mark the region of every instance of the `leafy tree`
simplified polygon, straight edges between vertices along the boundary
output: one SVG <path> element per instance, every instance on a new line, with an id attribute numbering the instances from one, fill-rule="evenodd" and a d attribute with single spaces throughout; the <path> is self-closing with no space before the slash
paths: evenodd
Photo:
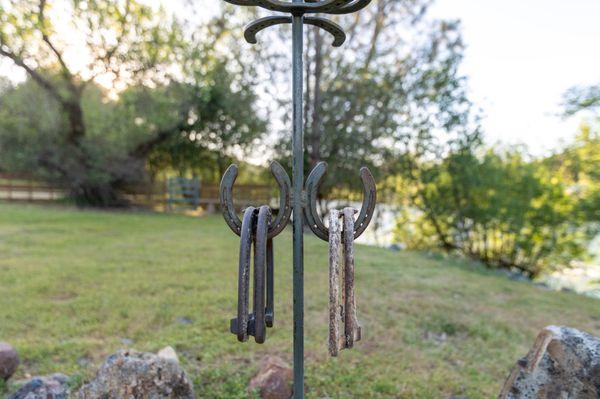
<path id="1" fill-rule="evenodd" d="M 121 202 L 117 191 L 124 185 L 144 179 L 147 161 L 155 169 L 170 165 L 181 171 L 187 168 L 198 168 L 199 162 L 211 159 L 214 166 L 215 154 L 233 156 L 231 143 L 247 144 L 264 130 L 264 125 L 252 110 L 254 99 L 252 91 L 229 66 L 229 59 L 209 50 L 217 43 L 201 43 L 196 35 L 186 35 L 177 20 L 136 0 L 108 1 L 66 1 L 50 5 L 44 0 L 2 0 L 0 4 L 0 54 L 27 73 L 28 81 L 16 87 L 3 87 L 3 116 L 0 126 L 0 145 L 4 166 L 38 173 L 66 184 L 73 198 L 82 204 L 113 205 Z M 225 30 L 215 23 L 216 30 Z"/>
<path id="2" fill-rule="evenodd" d="M 429 149 L 437 140 L 445 142 L 452 136 L 451 131 L 470 122 L 469 111 L 470 106 L 464 91 L 464 82 L 457 72 L 462 56 L 463 47 L 459 23 L 452 21 L 433 21 L 427 17 L 428 0 L 377 0 L 359 13 L 334 18 L 347 32 L 347 41 L 341 49 L 331 48 L 331 36 L 321 30 L 307 26 L 305 61 L 305 127 L 306 169 L 313 167 L 319 160 L 328 161 L 330 178 L 325 181 L 322 193 L 324 197 L 334 189 L 360 191 L 358 175 L 361 166 L 369 166 L 380 182 L 384 176 L 398 172 L 398 158 L 411 151 Z M 280 34 L 265 32 L 258 43 L 278 43 L 281 37 L 286 39 L 277 45 L 259 46 L 269 77 L 281 72 L 281 81 L 289 82 L 289 30 L 283 29 Z M 276 153 L 286 161 L 290 156 L 290 135 L 286 130 L 281 134 Z M 289 92 L 277 87 L 279 103 L 289 111 Z M 289 123 L 290 113 L 286 112 L 283 119 Z"/>
<path id="3" fill-rule="evenodd" d="M 534 278 L 543 271 L 566 265 L 574 258 L 584 253 L 584 238 L 580 229 L 581 220 L 575 217 L 576 200 L 568 194 L 567 187 L 535 162 L 527 162 L 519 152 L 513 151 L 501 154 L 490 150 L 482 156 L 476 156 L 471 149 L 466 148 L 460 151 L 451 152 L 440 161 L 430 161 L 419 165 L 417 179 L 399 179 L 398 191 L 404 193 L 405 211 L 398 226 L 397 237 L 411 248 L 442 248 L 448 251 L 458 251 L 494 267 L 517 269 Z"/>

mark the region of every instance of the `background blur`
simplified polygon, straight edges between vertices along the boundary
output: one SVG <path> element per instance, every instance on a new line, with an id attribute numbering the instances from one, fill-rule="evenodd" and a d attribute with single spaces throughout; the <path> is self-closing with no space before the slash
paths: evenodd
<path id="1" fill-rule="evenodd" d="M 482 270 L 491 269 L 508 281 L 532 280 L 547 289 L 565 289 L 600 297 L 600 58 L 595 50 L 600 36 L 600 3 L 589 1 L 530 1 L 376 0 L 361 13 L 334 18 L 349 34 L 344 47 L 332 49 L 329 35 L 308 26 L 305 38 L 305 170 L 322 160 L 329 162 L 328 177 L 320 192 L 321 210 L 361 201 L 358 170 L 367 165 L 376 177 L 380 199 L 374 221 L 361 243 L 428 257 L 474 262 Z M 183 1 L 103 0 L 0 0 L 0 197 L 6 235 L 21 231 L 20 242 L 3 242 L 6 252 L 22 262 L 29 236 L 19 228 L 29 214 L 47 218 L 58 208 L 22 204 L 28 202 L 62 206 L 69 216 L 73 206 L 132 211 L 131 226 L 145 226 L 139 209 L 170 213 L 174 223 L 186 223 L 179 214 L 208 215 L 218 207 L 218 182 L 232 161 L 241 167 L 235 195 L 239 206 L 273 200 L 277 192 L 267 167 L 271 159 L 290 166 L 290 28 L 282 26 L 260 33 L 258 45 L 250 46 L 242 38 L 244 24 L 267 13 L 255 8 L 232 7 L 219 0 Z M 216 217 L 206 216 L 209 228 L 223 229 Z M 494 391 L 473 387 L 473 398 Z M 449 278 L 458 272 L 450 267 L 439 272 Z M 54 247 L 44 241 L 36 244 L 42 252 Z M 66 218 L 64 230 L 77 226 L 77 221 Z"/>

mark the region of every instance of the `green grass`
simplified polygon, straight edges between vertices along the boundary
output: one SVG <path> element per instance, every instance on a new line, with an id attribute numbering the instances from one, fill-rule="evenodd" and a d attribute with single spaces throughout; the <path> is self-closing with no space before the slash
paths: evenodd
<path id="1" fill-rule="evenodd" d="M 82 381 L 90 377 L 106 355 L 127 346 L 144 351 L 155 351 L 169 344 L 176 349 L 193 380 L 199 398 L 246 398 L 245 389 L 262 356 L 273 353 L 291 361 L 291 235 L 288 231 L 276 240 L 276 324 L 265 345 L 241 344 L 228 331 L 230 318 L 235 314 L 238 241 L 219 216 L 200 218 L 157 214 L 80 211 L 74 209 L 0 204 L 0 339 L 15 345 L 24 361 L 13 381 L 31 375 L 61 371 Z M 549 324 L 566 324 L 600 336 L 600 301 L 574 294 L 544 291 L 528 283 L 512 281 L 464 260 L 359 246 L 356 250 L 358 315 L 364 330 L 364 339 L 351 351 L 344 351 L 337 360 L 327 357 L 327 245 L 307 234 L 305 263 L 306 303 L 306 381 L 308 398 L 445 398 L 459 395 L 473 399 L 495 397 L 514 362 L 527 351 L 539 330 Z M 192 323 L 182 323 L 182 318 L 190 319 Z"/>

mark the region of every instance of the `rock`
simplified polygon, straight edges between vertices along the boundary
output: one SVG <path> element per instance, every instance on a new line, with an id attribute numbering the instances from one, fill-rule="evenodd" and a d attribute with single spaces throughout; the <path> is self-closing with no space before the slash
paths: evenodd
<path id="1" fill-rule="evenodd" d="M 291 367 L 280 358 L 275 356 L 269 356 L 262 360 L 260 372 L 251 380 L 249 387 L 250 392 L 257 391 L 262 399 L 288 399 L 293 395 L 292 387 L 293 375 Z"/>
<path id="2" fill-rule="evenodd" d="M 0 342 L 0 379 L 7 381 L 15 372 L 19 364 L 19 359 L 18 354 L 14 348 L 10 345 L 8 343 Z"/>
<path id="3" fill-rule="evenodd" d="M 169 358 L 165 358 L 153 353 L 143 353 L 130 350 L 121 350 L 110 356 L 107 359 L 97 372 L 96 377 L 78 391 L 77 397 L 81 399 L 147 399 L 195 399 L 192 384 L 176 360 Z"/>
<path id="4" fill-rule="evenodd" d="M 499 399 L 563 399 L 585 399 L 600 398 L 600 339 L 572 328 L 566 327 L 548 326 L 538 336 L 532 348 L 526 357 L 517 362 L 500 393 Z"/>
<path id="5" fill-rule="evenodd" d="M 34 377 L 28 381 L 17 391 L 8 397 L 8 399 L 67 399 L 69 391 L 68 385 L 69 379 L 66 375 L 57 373 L 47 376 L 42 376 Z"/>
<path id="6" fill-rule="evenodd" d="M 176 361 L 174 362 L 179 363 L 179 359 L 175 351 L 171 346 L 168 346 L 164 348 L 157 352 L 157 356 L 158 356 L 164 359 L 171 360 Z"/>

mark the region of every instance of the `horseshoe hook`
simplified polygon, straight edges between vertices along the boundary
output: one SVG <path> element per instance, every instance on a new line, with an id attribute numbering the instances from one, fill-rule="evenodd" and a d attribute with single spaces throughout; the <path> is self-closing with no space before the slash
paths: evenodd
<path id="1" fill-rule="evenodd" d="M 320 238 L 325 241 L 329 241 L 329 230 L 324 224 L 317 211 L 317 196 L 319 188 L 327 171 L 327 166 L 326 162 L 319 162 L 308 176 L 305 186 L 307 201 L 305 209 L 305 217 L 308 224 L 312 231 Z M 363 200 L 360 213 L 354 224 L 354 239 L 358 238 L 365 230 L 368 226 L 372 218 L 376 203 L 376 197 L 377 195 L 375 182 L 372 174 L 366 166 L 360 169 L 360 175 L 363 186 Z"/>
<path id="2" fill-rule="evenodd" d="M 279 211 L 275 219 L 270 222 L 268 228 L 268 238 L 273 238 L 279 234 L 284 229 L 288 222 L 292 211 L 290 201 L 291 183 L 289 178 L 283 167 L 278 162 L 274 161 L 270 165 L 271 172 L 278 184 L 280 193 L 279 202 Z M 232 192 L 233 186 L 238 175 L 238 165 L 232 164 L 226 171 L 222 178 L 220 186 L 220 201 L 222 213 L 227 224 L 236 235 L 240 236 L 242 227 L 242 222 L 237 215 L 234 204 Z"/>
<path id="3" fill-rule="evenodd" d="M 257 40 L 256 35 L 261 31 L 269 27 L 281 24 L 292 24 L 292 17 L 282 16 L 269 16 L 254 21 L 247 25 L 244 32 L 244 36 L 247 42 L 251 44 L 256 44 Z M 341 27 L 332 21 L 319 17 L 304 17 L 304 23 L 318 27 L 330 33 L 334 38 L 333 47 L 339 47 L 346 41 L 346 35 Z"/>

